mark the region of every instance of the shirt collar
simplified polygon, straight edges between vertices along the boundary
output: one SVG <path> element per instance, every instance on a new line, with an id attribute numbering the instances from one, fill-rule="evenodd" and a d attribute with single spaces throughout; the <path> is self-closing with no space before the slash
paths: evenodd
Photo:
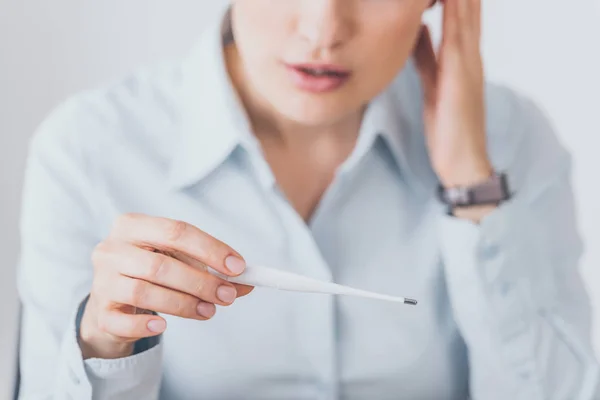
<path id="1" fill-rule="evenodd" d="M 211 23 L 183 62 L 181 96 L 180 100 L 181 120 L 179 141 L 176 146 L 170 170 L 170 181 L 175 188 L 183 188 L 192 185 L 207 176 L 228 158 L 239 146 L 256 150 L 257 144 L 250 132 L 248 119 L 227 72 L 223 50 L 226 26 L 226 9 L 215 22 Z"/>
<path id="2" fill-rule="evenodd" d="M 381 93 L 370 102 L 366 111 L 355 150 L 342 169 L 347 170 L 353 169 L 367 153 L 376 147 L 376 143 L 380 140 L 391 153 L 396 166 L 400 174 L 416 193 L 425 197 L 430 196 L 438 182 L 437 178 L 432 168 L 426 146 L 423 119 L 423 98 L 420 80 L 412 57 L 391 84 Z"/>
<path id="3" fill-rule="evenodd" d="M 411 187 L 425 196 L 429 196 L 438 182 L 436 175 L 432 168 L 425 141 L 423 118 L 423 98 L 421 82 L 413 60 L 411 57 L 403 69 L 389 86 L 371 102 L 367 111 L 361 134 L 365 136 L 369 146 L 373 146 L 376 139 L 381 138 L 392 154 L 400 173 Z"/>
<path id="4" fill-rule="evenodd" d="M 170 179 L 175 188 L 184 188 L 198 182 L 226 161 L 237 148 L 242 148 L 255 157 L 260 157 L 261 152 L 259 143 L 251 133 L 249 121 L 241 102 L 228 75 L 223 52 L 223 40 L 227 36 L 229 11 L 225 9 L 222 15 L 212 23 L 184 61 L 182 72 L 181 134 L 171 166 Z M 436 180 L 432 170 L 425 150 L 422 119 L 422 98 L 419 80 L 413 62 L 410 60 L 392 84 L 371 102 L 367 109 L 356 148 L 344 168 L 351 169 L 374 145 L 377 139 L 381 137 L 390 150 L 399 169 L 415 190 L 430 192 Z M 264 166 L 258 170 L 269 184 L 275 181 Z"/>

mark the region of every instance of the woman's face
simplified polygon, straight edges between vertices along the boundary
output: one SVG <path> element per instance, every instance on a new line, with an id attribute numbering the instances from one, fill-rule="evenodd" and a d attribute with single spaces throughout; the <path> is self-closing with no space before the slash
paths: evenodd
<path id="1" fill-rule="evenodd" d="M 233 0 L 232 26 L 239 58 L 246 88 L 262 102 L 285 118 L 299 124 L 310 126 L 322 126 L 334 124 L 355 113 L 383 90 L 394 78 L 410 56 L 420 28 L 422 15 L 432 0 Z"/>

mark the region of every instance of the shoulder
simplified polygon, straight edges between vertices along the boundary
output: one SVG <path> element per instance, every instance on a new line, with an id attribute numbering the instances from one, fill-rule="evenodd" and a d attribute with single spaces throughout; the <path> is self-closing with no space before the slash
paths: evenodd
<path id="1" fill-rule="evenodd" d="M 540 103 L 536 102 L 533 98 L 507 86 L 489 83 L 486 86 L 486 114 L 488 149 L 489 155 L 493 164 L 497 170 L 504 171 L 511 177 L 514 187 L 518 188 L 531 187 L 544 187 L 560 177 L 566 177 L 570 174 L 572 165 L 571 154 L 563 143 L 554 125 L 553 120 Z"/>
<path id="2" fill-rule="evenodd" d="M 156 134 L 166 129 L 173 130 L 178 121 L 179 94 L 182 84 L 182 73 L 181 64 L 173 62 L 140 69 L 119 80 L 97 88 L 76 93 L 59 104 L 46 116 L 32 136 L 30 148 L 35 151 L 44 153 L 59 152 L 65 155 L 71 155 L 86 158 L 92 158 L 111 148 L 126 146 L 130 143 L 149 142 L 161 148 L 162 135 Z"/>
<path id="3" fill-rule="evenodd" d="M 566 153 L 555 128 L 551 116 L 547 114 L 543 106 L 532 98 L 509 87 L 488 82 L 486 86 L 486 119 L 489 148 L 498 163 L 508 167 L 511 161 L 529 152 L 533 157 L 533 153 L 560 155 L 557 153 Z"/>

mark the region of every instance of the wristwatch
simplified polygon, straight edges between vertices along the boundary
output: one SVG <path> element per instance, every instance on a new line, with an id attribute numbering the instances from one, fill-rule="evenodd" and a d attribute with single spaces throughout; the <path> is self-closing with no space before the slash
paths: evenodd
<path id="1" fill-rule="evenodd" d="M 450 209 L 468 207 L 480 205 L 498 205 L 503 202 L 509 200 L 511 196 L 507 176 L 503 173 L 494 173 L 489 179 L 484 182 L 470 186 L 446 188 L 441 185 L 438 188 L 438 197 L 442 203 L 448 205 Z"/>

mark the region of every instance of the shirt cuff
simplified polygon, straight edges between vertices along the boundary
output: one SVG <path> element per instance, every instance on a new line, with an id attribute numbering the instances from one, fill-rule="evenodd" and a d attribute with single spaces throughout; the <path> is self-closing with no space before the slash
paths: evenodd
<path id="1" fill-rule="evenodd" d="M 63 343 L 62 353 L 66 358 L 65 368 L 59 372 L 59 391 L 56 398 L 91 399 L 98 400 L 109 399 L 113 400 L 146 399 L 158 399 L 162 370 L 162 345 L 158 343 L 146 350 L 125 358 L 111 360 L 97 359 L 96 358 L 84 360 L 78 341 L 80 320 L 87 301 L 87 297 L 79 306 Z"/>
<path id="2" fill-rule="evenodd" d="M 133 399 L 157 399 L 159 394 L 162 370 L 162 345 L 159 344 L 148 350 L 126 358 L 110 360 L 98 359 L 89 359 L 84 361 L 86 375 L 93 389 L 94 399 L 128 400 Z"/>

